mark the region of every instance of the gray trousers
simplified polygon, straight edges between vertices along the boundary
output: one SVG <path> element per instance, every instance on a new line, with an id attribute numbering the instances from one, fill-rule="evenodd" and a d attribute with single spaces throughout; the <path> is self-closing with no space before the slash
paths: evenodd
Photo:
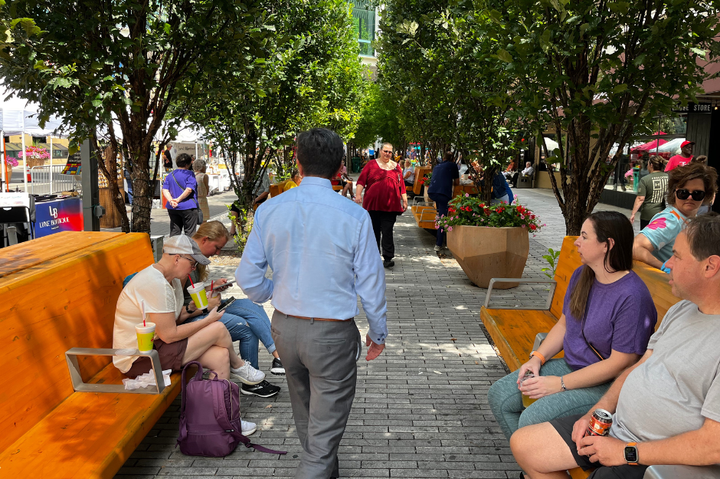
<path id="1" fill-rule="evenodd" d="M 341 322 L 315 321 L 288 316 L 276 310 L 272 319 L 272 335 L 286 371 L 286 376 L 297 433 L 304 451 L 295 475 L 295 479 L 326 479 L 339 476 L 337 451 L 344 432 L 355 394 L 357 374 L 357 361 L 362 351 L 361 336 L 353 319 Z"/>

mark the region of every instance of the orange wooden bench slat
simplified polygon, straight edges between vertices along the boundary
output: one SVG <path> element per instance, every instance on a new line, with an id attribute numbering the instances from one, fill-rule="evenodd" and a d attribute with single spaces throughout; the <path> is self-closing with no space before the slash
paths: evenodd
<path id="1" fill-rule="evenodd" d="M 4 248 L 0 252 L 0 278 L 21 270 L 63 255 L 118 236 L 123 233 L 77 232 L 62 232 L 39 238 L 30 242 L 26 242 Z"/>
<path id="2" fill-rule="evenodd" d="M 435 218 L 437 214 L 435 208 L 430 206 L 412 206 L 411 209 L 417 225 L 421 228 L 426 229 L 435 229 Z"/>
<path id="3" fill-rule="evenodd" d="M 481 312 L 482 320 L 495 345 L 511 371 L 517 370 L 521 365 L 527 361 L 537 333 L 549 331 L 555 324 L 557 320 L 553 315 L 546 311 L 533 310 L 497 309 L 489 310 L 482 307 Z"/>
<path id="4" fill-rule="evenodd" d="M 66 478 L 111 478 L 118 471 L 179 393 L 180 373 L 172 375 L 173 387 L 166 388 L 161 395 L 122 394 L 104 393 L 75 393 L 69 397 L 0 455 L 0 470 L 5 477 L 55 477 L 59 475 Z M 93 381 L 118 383 L 121 376 L 114 366 L 108 365 Z M 58 470 L 58 464 L 62 464 L 62 470 Z"/>
<path id="5" fill-rule="evenodd" d="M 7 276 L 0 280 L 0 328 L 4 333 L 0 338 L 0 367 L 8 372 L 0 396 L 0 452 L 4 450 L 37 424 L 73 392 L 64 352 L 73 347 L 107 348 L 112 346 L 112 332 L 116 302 L 122 287 L 122 278 L 153 263 L 153 258 L 148 235 L 138 233 L 130 234 L 98 233 L 107 235 L 108 239 L 59 257 L 49 254 L 47 261 Z M 81 367 L 86 377 L 92 377 L 109 364 L 110 358 L 79 358 Z M 77 233 L 79 239 L 85 233 Z"/>

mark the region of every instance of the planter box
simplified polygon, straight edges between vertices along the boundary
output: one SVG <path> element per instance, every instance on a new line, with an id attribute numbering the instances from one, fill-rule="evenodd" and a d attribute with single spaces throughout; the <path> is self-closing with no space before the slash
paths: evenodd
<path id="1" fill-rule="evenodd" d="M 518 227 L 502 228 L 471 226 L 455 226 L 451 231 L 447 232 L 447 246 L 470 280 L 479 287 L 487 288 L 492 278 L 518 278 L 522 277 L 529 251 L 529 234 L 527 229 Z M 503 283 L 493 286 L 498 289 L 507 289 L 517 286 L 517 283 Z"/>

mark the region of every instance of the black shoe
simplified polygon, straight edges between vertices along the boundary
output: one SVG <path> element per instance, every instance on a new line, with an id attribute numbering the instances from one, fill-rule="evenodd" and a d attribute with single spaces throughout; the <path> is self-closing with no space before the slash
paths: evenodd
<path id="1" fill-rule="evenodd" d="M 395 264 L 393 260 L 391 259 L 389 260 L 384 260 L 383 265 L 386 268 L 390 268 L 394 266 Z"/>
<path id="2" fill-rule="evenodd" d="M 271 397 L 277 395 L 281 388 L 270 383 L 264 380 L 260 383 L 255 385 L 251 385 L 241 384 L 241 393 L 244 395 L 252 395 L 260 397 L 265 398 Z"/>
<path id="3" fill-rule="evenodd" d="M 274 358 L 271 367 L 270 372 L 275 375 L 285 375 L 285 370 L 280 359 L 278 358 Z"/>

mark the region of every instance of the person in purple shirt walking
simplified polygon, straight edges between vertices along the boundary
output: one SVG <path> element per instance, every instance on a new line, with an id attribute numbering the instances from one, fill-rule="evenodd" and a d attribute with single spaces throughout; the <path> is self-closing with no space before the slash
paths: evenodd
<path id="1" fill-rule="evenodd" d="M 657 321 L 657 312 L 650 293 L 644 283 L 632 269 L 633 228 L 628 219 L 618 212 L 601 211 L 593 214 L 583 223 L 581 234 L 575 243 L 583 264 L 573 273 L 565 296 L 562 315 L 540 346 L 518 370 L 494 383 L 488 393 L 489 405 L 507 439 L 519 428 L 570 415 L 584 413 L 600 399 L 614 380 L 627 368 L 638 362 L 645 351 Z M 537 401 L 523 409 L 522 394 Z M 533 378 L 520 381 L 529 370 L 534 374 Z M 563 350 L 564 358 L 550 359 Z"/>
<path id="2" fill-rule="evenodd" d="M 170 219 L 170 236 L 184 234 L 192 237 L 198 224 L 202 222 L 202 215 L 197 198 L 197 182 L 194 173 L 191 169 L 192 163 L 191 157 L 186 154 L 180 154 L 176 160 L 177 168 L 168 174 L 164 181 L 162 190 L 163 196 L 167 201 L 166 206 Z"/>

